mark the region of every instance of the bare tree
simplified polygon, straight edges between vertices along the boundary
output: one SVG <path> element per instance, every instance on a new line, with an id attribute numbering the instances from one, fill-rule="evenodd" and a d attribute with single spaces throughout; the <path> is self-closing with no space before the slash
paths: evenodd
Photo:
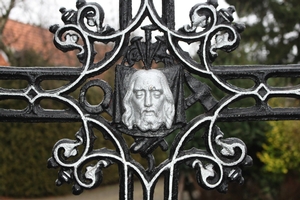
<path id="1" fill-rule="evenodd" d="M 32 52 L 40 52 L 36 55 L 40 55 L 46 62 L 53 57 L 53 53 L 48 52 L 50 49 L 51 51 L 55 50 L 53 43 L 52 45 L 51 33 L 47 31 L 49 24 L 50 14 L 52 17 L 53 13 L 48 9 L 56 6 L 53 1 L 37 0 L 34 1 L 30 0 L 0 0 L 0 50 L 7 58 L 12 65 L 19 66 L 20 60 L 23 54 L 25 55 L 25 51 Z M 12 23 L 11 19 L 13 19 L 16 21 L 34 25 L 32 28 L 28 29 L 29 26 L 23 26 L 22 31 L 16 31 L 16 29 L 12 29 L 15 31 L 11 31 Z M 37 43 L 42 43 L 39 45 L 31 45 L 30 41 L 33 41 L 30 36 L 35 35 L 37 39 L 34 44 Z M 24 41 L 24 36 L 28 37 L 27 43 L 25 43 L 30 45 L 23 44 L 25 40 Z M 25 48 L 20 49 L 20 45 L 15 45 L 18 43 L 22 43 Z M 38 49 L 40 45 L 44 47 L 42 50 Z M 17 24 L 15 21 L 13 24 Z M 45 40 L 41 40 L 42 37 Z M 60 57 L 66 57 L 66 55 Z M 19 27 L 23 25 L 18 25 Z"/>
<path id="2" fill-rule="evenodd" d="M 23 2 L 25 0 L 0 0 L 0 51 L 1 51 L 8 57 L 8 61 L 9 60 L 13 59 L 14 55 L 14 54 L 10 48 L 4 43 L 3 39 L 3 35 L 4 29 L 6 24 L 9 19 L 10 15 L 12 11 L 18 4 Z"/>
<path id="3" fill-rule="evenodd" d="M 0 50 L 5 51 L 3 52 L 9 56 L 11 53 L 8 48 L 4 45 L 2 37 L 5 25 L 9 18 L 9 16 L 12 10 L 15 6 L 16 4 L 16 0 L 1 0 L 0 3 Z"/>

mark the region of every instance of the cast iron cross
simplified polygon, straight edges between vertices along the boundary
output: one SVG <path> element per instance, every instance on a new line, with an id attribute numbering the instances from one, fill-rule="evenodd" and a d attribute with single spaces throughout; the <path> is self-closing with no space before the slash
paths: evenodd
<path id="1" fill-rule="evenodd" d="M 164 199 L 173 200 L 178 198 L 178 183 L 180 167 L 187 166 L 195 171 L 198 184 L 207 189 L 216 189 L 221 192 L 226 191 L 230 181 L 243 182 L 241 167 L 251 165 L 252 159 L 247 154 L 247 146 L 238 138 L 228 138 L 215 123 L 223 122 L 259 120 L 299 119 L 300 110 L 292 108 L 273 108 L 268 105 L 268 99 L 272 97 L 290 97 L 299 98 L 299 88 L 278 88 L 268 85 L 267 80 L 272 77 L 298 77 L 300 73 L 299 65 L 279 66 L 214 66 L 213 61 L 218 58 L 217 50 L 230 52 L 238 47 L 241 33 L 244 29 L 244 25 L 233 22 L 234 7 L 219 10 L 217 0 L 209 0 L 205 3 L 200 3 L 192 7 L 190 13 L 190 23 L 175 31 L 174 0 L 162 0 L 162 15 L 157 11 L 152 0 L 141 0 L 138 12 L 132 17 L 132 0 L 119 0 L 119 30 L 103 24 L 104 11 L 99 3 L 89 3 L 84 0 L 78 0 L 76 4 L 77 10 L 60 9 L 64 26 L 54 25 L 49 29 L 54 35 L 54 45 L 62 51 L 78 50 L 77 58 L 83 66 L 79 67 L 61 67 L 31 68 L 1 67 L 0 79 L 17 79 L 29 81 L 25 89 L 0 88 L 1 100 L 14 99 L 22 99 L 28 103 L 27 109 L 17 110 L 1 108 L 0 117 L 2 121 L 49 122 L 63 122 L 68 121 L 81 122 L 82 127 L 75 135 L 74 139 L 63 139 L 54 144 L 52 156 L 48 161 L 49 168 L 61 168 L 56 182 L 58 186 L 65 182 L 73 184 L 73 194 L 80 194 L 85 189 L 90 189 L 99 186 L 103 178 L 102 170 L 117 164 L 120 177 L 120 187 L 119 196 L 121 200 L 133 199 L 133 180 L 136 175 L 143 187 L 144 200 L 152 200 L 157 180 L 163 176 L 165 183 Z M 92 87 L 102 88 L 104 95 L 102 102 L 97 105 L 91 105 L 86 98 L 87 91 Z M 200 129 L 204 131 L 203 141 L 205 145 L 202 149 L 185 147 Z M 63 103 L 68 109 L 58 110 L 44 109 L 39 103 L 44 99 L 50 99 Z M 199 77 L 210 79 L 219 89 L 227 94 L 219 100 L 212 95 L 209 86 L 200 81 Z M 93 133 L 95 129 L 99 130 L 105 139 L 113 144 L 114 148 L 94 148 L 97 140 Z M 40 85 L 43 80 L 68 80 L 66 84 L 54 90 L 46 90 Z M 205 111 L 191 120 L 187 120 L 185 112 L 197 103 L 201 103 Z M 178 43 L 199 43 L 197 51 L 199 62 L 182 48 Z M 232 103 L 247 97 L 255 98 L 255 105 L 251 107 L 231 108 Z M 253 80 L 253 87 L 246 89 L 232 85 L 229 81 L 236 78 Z M 105 45 L 114 44 L 99 61 L 95 59 L 97 52 L 94 47 L 97 42 Z M 115 82 L 113 86 L 102 80 L 101 75 L 115 66 Z M 168 156 L 164 162 L 156 164 L 153 152 L 160 147 Z M 143 166 L 132 157 L 135 153 L 147 160 L 147 167 Z M 145 36 L 133 36 L 132 32 L 140 27 L 143 31 Z M 77 99 L 70 93 L 79 89 L 81 94 Z M 150 19 L 150 25 L 139 27 L 146 18 Z M 171 141 L 167 139 L 171 135 L 175 138 Z M 130 144 L 126 138 L 133 138 Z M 137 68 L 139 62 L 143 66 Z M 153 31 L 160 32 L 154 35 Z"/>

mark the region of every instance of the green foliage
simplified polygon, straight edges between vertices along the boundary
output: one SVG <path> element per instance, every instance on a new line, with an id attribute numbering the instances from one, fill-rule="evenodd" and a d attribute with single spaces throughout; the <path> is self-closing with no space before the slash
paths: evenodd
<path id="1" fill-rule="evenodd" d="M 10 57 L 10 62 L 12 66 L 26 67 L 31 66 L 51 66 L 51 62 L 47 60 L 44 59 L 39 53 L 32 49 L 28 48 L 28 49 L 14 53 L 14 55 Z"/>
<path id="2" fill-rule="evenodd" d="M 267 172 L 271 172 L 277 174 L 286 174 L 290 171 L 296 171 L 300 172 L 300 140 L 299 133 L 298 129 L 299 129 L 297 121 L 275 121 L 269 123 L 272 125 L 272 129 L 268 132 L 266 134 L 267 139 L 267 143 L 263 144 L 263 152 L 258 153 L 258 156 L 263 163 L 265 164 L 264 168 Z"/>
<path id="3" fill-rule="evenodd" d="M 53 145 L 61 138 L 64 132 L 64 137 L 72 137 L 72 135 L 78 131 L 78 123 L 77 126 L 69 124 L 40 124 L 18 123 L 1 123 L 0 136 L 0 150 L 1 154 L 0 159 L 0 184 L 1 182 L 0 191 L 0 196 L 21 197 L 35 197 L 59 195 L 67 192 L 67 188 L 62 189 L 55 186 L 55 177 L 57 177 L 57 172 L 53 170 L 48 170 L 46 166 L 47 164 L 47 160 L 51 155 Z"/>
<path id="4" fill-rule="evenodd" d="M 241 46 L 238 51 L 243 51 L 248 53 L 248 60 L 253 60 L 261 64 L 276 64 L 297 63 L 300 59 L 298 51 L 300 50 L 300 39 L 299 34 L 300 30 L 299 26 L 300 16 L 300 3 L 296 0 L 287 0 L 283 1 L 275 0 L 267 0 L 263 1 L 257 0 L 246 1 L 238 0 L 226 0 L 230 5 L 234 5 L 240 18 L 243 18 L 246 23 L 246 29 L 242 35 Z"/>
<path id="5" fill-rule="evenodd" d="M 264 171 L 275 174 L 278 176 L 283 176 L 289 173 L 300 173 L 300 153 L 299 155 L 300 147 L 300 141 L 299 130 L 298 125 L 299 121 L 273 121 L 268 123 L 273 127 L 266 134 L 267 141 L 262 145 L 263 151 L 258 153 L 258 157 L 264 164 Z M 273 107 L 288 107 L 297 109 L 300 105 L 299 99 L 291 98 L 274 98 L 269 100 L 269 105 Z M 294 78 L 290 78 L 288 79 L 276 79 L 270 80 L 270 84 L 281 87 L 285 87 L 299 84 L 299 80 Z"/>

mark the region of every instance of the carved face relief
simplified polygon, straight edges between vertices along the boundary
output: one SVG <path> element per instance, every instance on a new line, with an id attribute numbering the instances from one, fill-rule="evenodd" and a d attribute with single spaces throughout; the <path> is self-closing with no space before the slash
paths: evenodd
<path id="1" fill-rule="evenodd" d="M 172 125 L 173 120 L 175 111 L 174 104 L 174 100 L 166 78 L 164 74 L 158 70 L 152 69 L 150 70 L 139 70 L 132 75 L 129 82 L 129 86 L 126 94 L 123 100 L 123 104 L 125 109 L 125 113 L 123 114 L 122 119 L 123 123 L 131 130 L 133 126 L 137 126 L 140 130 L 145 131 L 149 130 L 154 131 L 158 130 L 163 124 L 169 129 Z"/>

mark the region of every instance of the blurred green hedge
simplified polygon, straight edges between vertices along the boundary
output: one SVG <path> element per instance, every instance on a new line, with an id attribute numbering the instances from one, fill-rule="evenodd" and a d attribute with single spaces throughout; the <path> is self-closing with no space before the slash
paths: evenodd
<path id="1" fill-rule="evenodd" d="M 36 197 L 55 196 L 65 194 L 71 194 L 71 185 L 65 185 L 58 187 L 54 184 L 57 177 L 58 169 L 47 169 L 47 160 L 51 155 L 53 146 L 59 139 L 66 138 L 75 139 L 74 135 L 79 129 L 81 125 L 80 123 L 46 123 L 41 124 L 21 123 L 0 123 L 0 134 L 0 196 L 13 197 Z M 118 176 L 117 167 L 110 167 L 105 169 L 103 182 L 102 184 L 116 183 L 118 180 Z M 95 143 L 99 146 L 111 146 L 108 141 L 98 138 Z"/>

